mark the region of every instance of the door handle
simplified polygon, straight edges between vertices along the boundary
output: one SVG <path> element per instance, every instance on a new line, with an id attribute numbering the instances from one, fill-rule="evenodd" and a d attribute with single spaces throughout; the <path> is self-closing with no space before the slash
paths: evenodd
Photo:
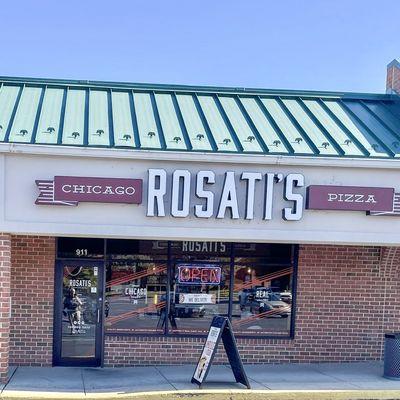
<path id="1" fill-rule="evenodd" d="M 100 323 L 100 310 L 98 307 L 97 312 L 97 323 Z"/>

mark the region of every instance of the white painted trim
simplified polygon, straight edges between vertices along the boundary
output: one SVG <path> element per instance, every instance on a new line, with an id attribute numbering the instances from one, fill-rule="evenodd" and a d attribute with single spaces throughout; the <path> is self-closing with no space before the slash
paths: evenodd
<path id="1" fill-rule="evenodd" d="M 164 227 L 150 226 L 133 229 L 121 227 L 113 227 L 100 225 L 94 226 L 70 224 L 33 223 L 7 222 L 0 227 L 0 231 L 12 234 L 30 234 L 46 236 L 61 236 L 99 238 L 140 239 L 155 240 L 173 240 L 180 241 L 184 240 L 203 241 L 255 242 L 273 243 L 320 244 L 344 245 L 400 246 L 400 233 L 374 233 L 339 231 L 302 231 L 282 230 L 264 231 L 256 229 L 202 228 L 195 229 L 183 227 Z M 131 233 L 140 231 L 140 235 Z"/>
<path id="2" fill-rule="evenodd" d="M 80 147 L 57 145 L 22 144 L 14 143 L 0 143 L 0 153 L 19 154 L 25 154 L 43 156 L 53 156 L 116 159 L 169 161 L 182 162 L 226 163 L 233 164 L 248 164 L 271 165 L 330 167 L 359 168 L 400 169 L 400 159 L 347 158 L 341 157 L 296 156 L 250 154 L 240 153 L 224 153 L 163 151 L 128 149 Z"/>

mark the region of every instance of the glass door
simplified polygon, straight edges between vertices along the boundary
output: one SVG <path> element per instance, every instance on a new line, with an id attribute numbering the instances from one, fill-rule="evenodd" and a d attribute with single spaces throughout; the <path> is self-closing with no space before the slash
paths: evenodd
<path id="1" fill-rule="evenodd" d="M 54 349 L 53 358 L 54 365 L 61 366 L 100 366 L 102 358 L 103 316 L 103 304 L 104 266 L 103 262 L 75 260 L 71 261 L 58 261 L 56 266 L 55 287 Z"/>

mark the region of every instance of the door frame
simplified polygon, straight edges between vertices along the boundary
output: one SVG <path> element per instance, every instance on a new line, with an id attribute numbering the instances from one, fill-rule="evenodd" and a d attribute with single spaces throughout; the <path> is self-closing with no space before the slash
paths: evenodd
<path id="1" fill-rule="evenodd" d="M 53 336 L 53 343 L 52 366 L 76 366 L 99 367 L 103 367 L 104 361 L 104 326 L 105 320 L 104 316 L 105 276 L 105 265 L 104 260 L 95 259 L 91 260 L 87 259 L 70 259 L 56 260 L 55 264 L 54 285 Z M 95 357 L 88 360 L 76 358 L 66 358 L 61 356 L 62 352 L 62 310 L 63 288 L 63 268 L 65 264 L 71 264 L 73 263 L 84 266 L 87 265 L 98 267 L 98 281 L 99 292 L 100 322 L 96 325 L 95 342 Z"/>

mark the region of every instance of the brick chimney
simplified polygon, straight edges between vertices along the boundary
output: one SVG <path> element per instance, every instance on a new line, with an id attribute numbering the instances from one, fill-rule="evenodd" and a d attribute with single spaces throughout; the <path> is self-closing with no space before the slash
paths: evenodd
<path id="1" fill-rule="evenodd" d="M 386 89 L 386 93 L 395 93 L 400 94 L 400 62 L 395 59 L 387 65 L 387 72 Z"/>

